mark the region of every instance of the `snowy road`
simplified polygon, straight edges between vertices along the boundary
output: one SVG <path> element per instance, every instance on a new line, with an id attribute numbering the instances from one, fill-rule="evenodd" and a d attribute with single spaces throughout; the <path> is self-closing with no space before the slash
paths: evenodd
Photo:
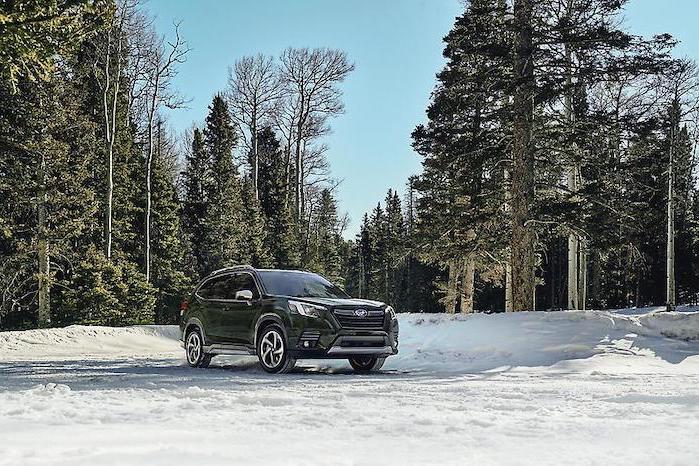
<path id="1" fill-rule="evenodd" d="M 649 319 L 605 313 L 532 313 L 527 315 L 479 316 L 452 320 L 402 315 L 402 351 L 379 375 L 354 376 L 344 363 L 306 362 L 292 374 L 271 377 L 260 370 L 253 359 L 223 360 L 210 370 L 185 367 L 171 329 L 90 329 L 83 327 L 45 331 L 0 333 L 0 465 L 78 465 L 277 464 L 674 464 L 691 465 L 699 462 L 699 351 L 697 314 Z M 663 336 L 685 331 L 684 340 Z"/>

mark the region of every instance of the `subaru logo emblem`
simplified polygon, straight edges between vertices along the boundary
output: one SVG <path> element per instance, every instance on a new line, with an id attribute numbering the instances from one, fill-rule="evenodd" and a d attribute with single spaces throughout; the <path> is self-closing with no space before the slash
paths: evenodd
<path id="1" fill-rule="evenodd" d="M 358 309 L 354 311 L 354 314 L 358 317 L 365 317 L 368 315 L 368 311 L 364 309 Z"/>

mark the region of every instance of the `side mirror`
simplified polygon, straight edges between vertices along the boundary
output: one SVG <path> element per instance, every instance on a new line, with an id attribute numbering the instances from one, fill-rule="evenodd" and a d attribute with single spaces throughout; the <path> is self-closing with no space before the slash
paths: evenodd
<path id="1" fill-rule="evenodd" d="M 253 299 L 253 295 L 252 291 L 248 290 L 241 290 L 236 292 L 235 298 L 236 300 L 245 301 L 250 301 Z"/>

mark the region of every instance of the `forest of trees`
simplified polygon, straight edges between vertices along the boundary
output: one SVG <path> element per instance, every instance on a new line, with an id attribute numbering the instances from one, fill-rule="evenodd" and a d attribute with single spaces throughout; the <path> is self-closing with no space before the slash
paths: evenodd
<path id="1" fill-rule="evenodd" d="M 423 158 L 423 173 L 409 181 L 407 217 L 402 232 L 391 235 L 389 198 L 366 219 L 359 239 L 360 263 L 373 263 L 372 274 L 360 282 L 370 287 L 369 295 L 387 296 L 398 286 L 397 300 L 406 299 L 403 309 L 423 310 L 409 299 L 415 262 L 432 267 L 423 271 L 437 288 L 429 291 L 448 312 L 606 308 L 698 302 L 699 283 L 699 201 L 695 179 L 698 93 L 697 67 L 691 60 L 671 58 L 674 41 L 668 34 L 644 40 L 623 30 L 623 1 L 595 0 L 470 0 L 444 41 L 446 65 L 439 75 L 427 113 L 428 122 L 413 131 L 413 147 Z M 387 276 L 385 286 L 376 273 Z"/>
<path id="2" fill-rule="evenodd" d="M 78 323 L 114 325 L 177 321 L 180 303 L 199 279 L 214 270 L 232 264 L 311 269 L 341 284 L 345 275 L 342 258 L 347 248 L 342 236 L 347 219 L 339 214 L 334 193 L 338 183 L 332 177 L 325 157 L 330 119 L 343 112 L 340 84 L 355 67 L 343 51 L 321 48 L 287 48 L 278 58 L 259 56 L 240 58 L 230 69 L 229 85 L 213 97 L 205 120 L 182 136 L 169 131 L 165 110 L 184 108 L 188 100 L 173 87 L 174 77 L 191 52 L 176 23 L 166 39 L 154 29 L 152 19 L 138 0 L 110 0 L 3 2 L 0 6 L 0 53 L 2 60 L 0 103 L 0 329 L 38 327 Z"/>
<path id="3" fill-rule="evenodd" d="M 80 323 L 110 325 L 176 322 L 179 303 L 201 277 L 223 266 L 243 263 L 261 267 L 296 268 L 321 273 L 355 296 L 387 301 L 401 312 L 455 312 L 597 308 L 694 303 L 699 297 L 699 197 L 694 177 L 699 80 L 694 62 L 672 58 L 673 38 L 666 34 L 647 39 L 626 33 L 622 20 L 624 0 L 470 0 L 444 40 L 445 67 L 439 72 L 425 122 L 412 133 L 413 148 L 423 159 L 423 171 L 407 180 L 401 195 L 393 186 L 363 221 L 355 239 L 345 240 L 348 218 L 342 214 L 335 197 L 337 184 L 326 159 L 331 120 L 343 112 L 342 83 L 355 67 L 344 51 L 324 48 L 288 48 L 276 56 L 242 57 L 230 65 L 228 85 L 212 97 L 206 119 L 182 134 L 173 134 L 166 112 L 186 108 L 187 98 L 175 89 L 173 80 L 191 52 L 177 24 L 162 37 L 138 0 L 33 0 L 0 3 L 0 329 L 40 327 Z"/>

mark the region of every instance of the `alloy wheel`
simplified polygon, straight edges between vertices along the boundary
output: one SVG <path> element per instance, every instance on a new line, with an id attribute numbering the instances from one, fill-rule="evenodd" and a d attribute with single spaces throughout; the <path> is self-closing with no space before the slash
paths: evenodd
<path id="1" fill-rule="evenodd" d="M 187 339 L 187 349 L 186 347 L 187 358 L 190 365 L 197 365 L 201 356 L 202 350 L 202 341 L 200 335 L 196 331 L 192 331 L 189 335 Z"/>
<path id="2" fill-rule="evenodd" d="M 280 365 L 284 356 L 284 342 L 282 337 L 276 329 L 271 329 L 264 333 L 260 345 L 261 352 L 260 357 L 261 362 L 268 368 L 273 369 Z"/>

